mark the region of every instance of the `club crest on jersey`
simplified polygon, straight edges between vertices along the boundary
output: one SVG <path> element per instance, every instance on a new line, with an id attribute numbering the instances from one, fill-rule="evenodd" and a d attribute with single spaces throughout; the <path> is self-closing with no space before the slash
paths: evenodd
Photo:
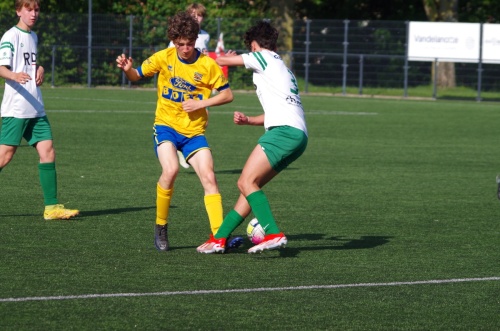
<path id="1" fill-rule="evenodd" d="M 195 90 L 196 88 L 197 87 L 193 85 L 188 82 L 182 78 L 180 77 L 174 77 L 170 79 L 170 83 L 173 84 L 171 85 L 177 89 L 191 92 Z"/>
<path id="2" fill-rule="evenodd" d="M 202 80 L 203 76 L 201 73 L 195 72 L 194 75 L 194 80 L 198 82 Z"/>
<path id="3" fill-rule="evenodd" d="M 300 98 L 297 96 L 293 96 L 289 95 L 286 99 L 287 103 L 293 105 L 302 106 L 302 104 Z"/>

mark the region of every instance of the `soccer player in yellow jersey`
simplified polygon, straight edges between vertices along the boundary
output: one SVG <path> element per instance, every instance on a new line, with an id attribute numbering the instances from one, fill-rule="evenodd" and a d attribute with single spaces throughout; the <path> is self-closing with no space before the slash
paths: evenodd
<path id="1" fill-rule="evenodd" d="M 133 59 L 122 54 L 116 58 L 117 65 L 126 75 L 131 82 L 158 74 L 158 97 L 154 125 L 154 147 L 162 169 L 157 185 L 155 245 L 158 250 L 166 252 L 169 248 L 167 227 L 170 204 L 174 189 L 174 183 L 179 170 L 177 150 L 181 151 L 198 176 L 204 189 L 204 201 L 210 224 L 212 233 L 216 233 L 223 220 L 222 201 L 215 175 L 212 155 L 208 143 L 204 134 L 208 116 L 205 108 L 230 103 L 234 98 L 228 82 L 221 69 L 214 60 L 194 48 L 199 31 L 199 24 L 189 13 L 181 12 L 168 19 L 168 38 L 173 41 L 175 47 L 165 49 L 154 54 L 143 62 L 138 68 L 133 68 Z M 213 88 L 219 92 L 211 97 Z"/>

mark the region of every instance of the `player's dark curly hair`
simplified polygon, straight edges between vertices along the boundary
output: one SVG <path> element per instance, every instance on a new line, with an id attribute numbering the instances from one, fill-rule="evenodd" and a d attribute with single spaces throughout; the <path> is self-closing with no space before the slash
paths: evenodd
<path id="1" fill-rule="evenodd" d="M 193 41 L 197 39 L 200 29 L 200 27 L 196 19 L 192 17 L 188 12 L 182 11 L 173 16 L 169 18 L 168 23 L 168 29 L 167 33 L 168 39 L 174 42 L 181 38 Z"/>
<path id="2" fill-rule="evenodd" d="M 244 37 L 244 42 L 247 49 L 251 50 L 251 42 L 256 41 L 262 49 L 263 48 L 273 51 L 276 51 L 277 47 L 277 41 L 279 33 L 271 24 L 267 21 L 262 20 L 257 23 L 251 27 L 245 32 Z"/>

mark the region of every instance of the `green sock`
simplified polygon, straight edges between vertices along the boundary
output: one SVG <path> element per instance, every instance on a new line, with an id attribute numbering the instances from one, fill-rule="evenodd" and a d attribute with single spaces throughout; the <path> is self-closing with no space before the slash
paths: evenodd
<path id="1" fill-rule="evenodd" d="M 51 163 L 42 163 L 38 164 L 40 181 L 44 198 L 44 202 L 45 206 L 50 205 L 58 204 L 57 193 L 57 178 L 56 174 L 55 163 L 53 162 Z"/>
<path id="2" fill-rule="evenodd" d="M 273 214 L 272 214 L 269 202 L 265 194 L 262 190 L 260 190 L 250 194 L 246 198 L 255 216 L 267 234 L 279 234 L 280 231 L 275 221 Z"/>
<path id="3" fill-rule="evenodd" d="M 217 239 L 226 238 L 228 238 L 231 234 L 244 220 L 244 218 L 240 215 L 233 209 L 227 214 L 222 223 L 222 224 L 215 235 L 213 236 Z"/>

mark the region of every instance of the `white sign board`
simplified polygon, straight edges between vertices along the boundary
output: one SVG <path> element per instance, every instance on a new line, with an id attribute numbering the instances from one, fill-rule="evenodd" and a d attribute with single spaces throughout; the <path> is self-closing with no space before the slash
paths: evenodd
<path id="1" fill-rule="evenodd" d="M 500 63 L 500 24 L 483 24 L 483 35 L 482 62 L 487 63 Z"/>
<path id="2" fill-rule="evenodd" d="M 409 22 L 408 49 L 408 59 L 411 61 L 432 61 L 437 60 L 441 62 L 479 62 L 480 23 L 459 23 L 437 22 Z"/>

